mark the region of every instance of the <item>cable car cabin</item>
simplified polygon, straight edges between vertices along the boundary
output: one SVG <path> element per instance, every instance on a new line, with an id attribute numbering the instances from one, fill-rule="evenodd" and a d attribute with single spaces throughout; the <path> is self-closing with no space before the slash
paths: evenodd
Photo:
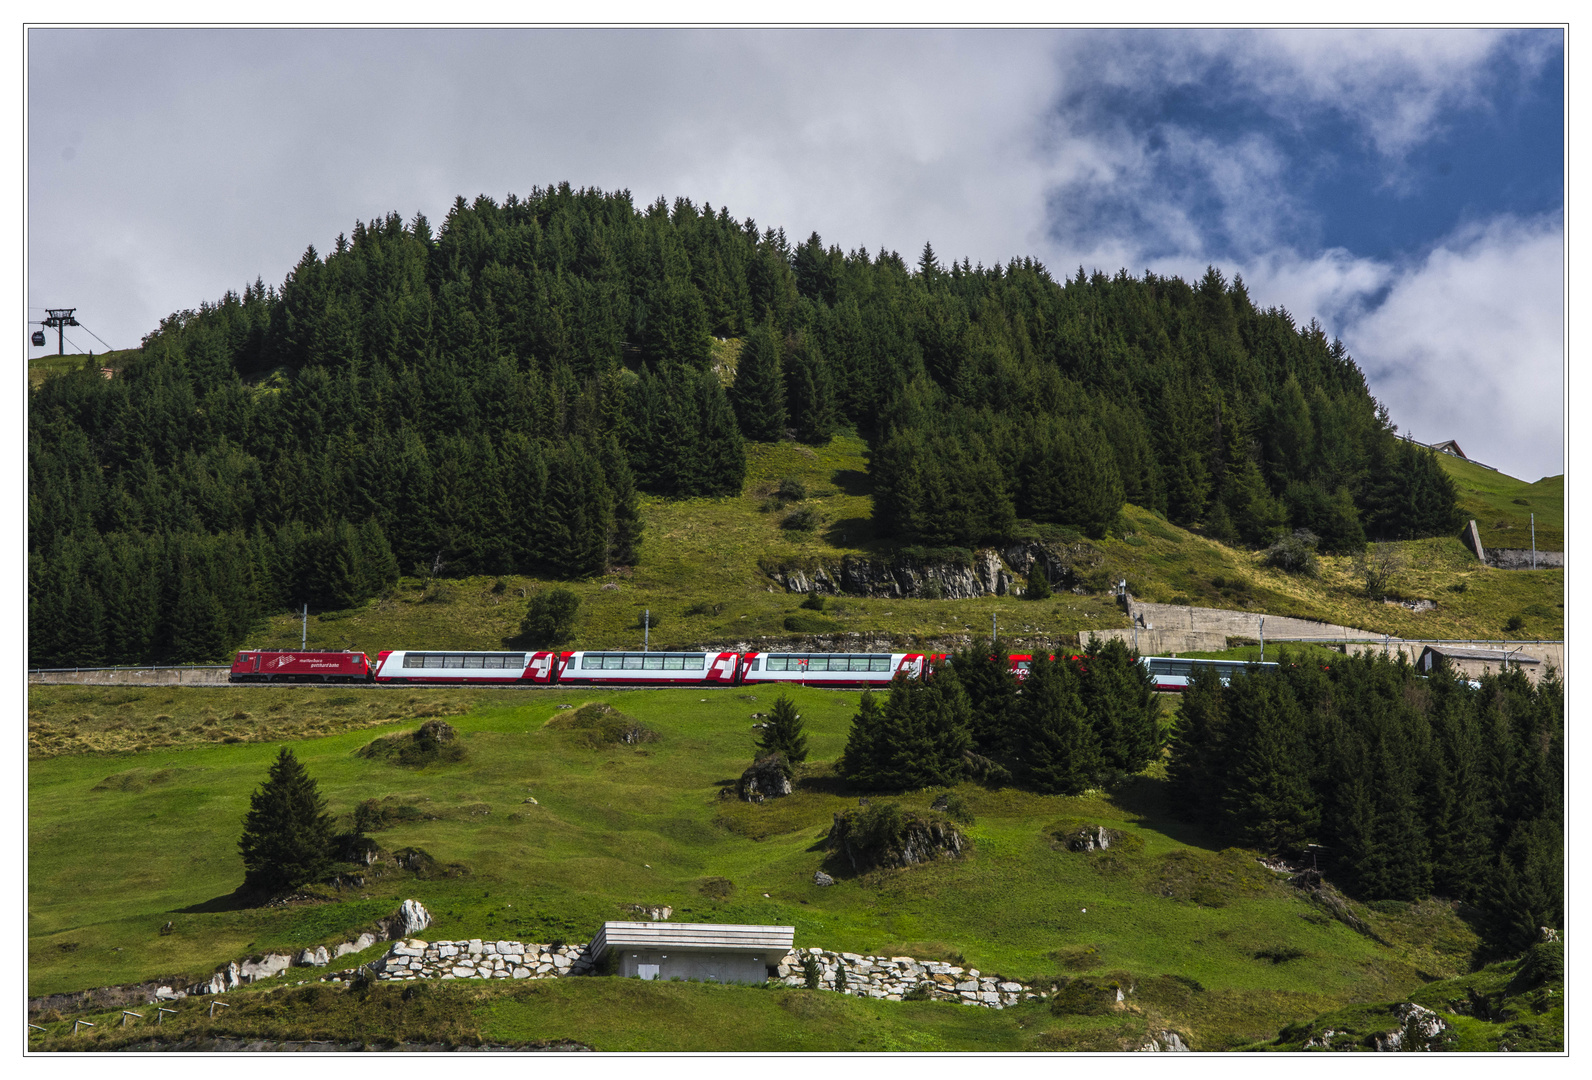
<path id="1" fill-rule="evenodd" d="M 1214 670 L 1224 687 L 1233 675 L 1254 670 L 1276 670 L 1280 666 L 1276 663 L 1145 656 L 1139 659 L 1155 680 L 1156 690 L 1178 692 L 1185 690 L 1198 670 Z"/>
<path id="2" fill-rule="evenodd" d="M 924 654 L 876 654 L 784 653 L 750 652 L 742 658 L 740 681 L 744 684 L 788 682 L 821 687 L 878 687 L 887 685 L 898 671 L 920 679 L 925 674 L 926 658 Z"/>
<path id="3" fill-rule="evenodd" d="M 244 650 L 238 652 L 231 666 L 229 681 L 236 683 L 271 682 L 368 682 L 371 678 L 371 669 L 367 656 L 361 652 L 331 651 L 282 651 Z"/>
<path id="4" fill-rule="evenodd" d="M 735 685 L 740 654 L 733 652 L 676 652 L 668 651 L 622 652 L 575 651 L 559 654 L 557 683 L 564 684 L 655 685 Z"/>
<path id="5" fill-rule="evenodd" d="M 530 652 L 477 652 L 395 650 L 380 652 L 375 677 L 377 683 L 439 684 L 548 684 L 552 681 L 556 655 L 550 651 Z"/>

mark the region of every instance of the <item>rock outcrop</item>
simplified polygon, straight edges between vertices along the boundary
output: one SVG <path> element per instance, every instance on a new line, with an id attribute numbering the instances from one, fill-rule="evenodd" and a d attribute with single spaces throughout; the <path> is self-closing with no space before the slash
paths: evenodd
<path id="1" fill-rule="evenodd" d="M 766 798 L 788 796 L 792 793 L 791 771 L 784 754 L 776 752 L 757 758 L 751 766 L 743 772 L 737 784 L 737 795 L 744 801 L 761 803 Z"/>
<path id="2" fill-rule="evenodd" d="M 893 558 L 863 558 L 847 555 L 839 563 L 779 568 L 771 574 L 789 592 L 888 597 L 962 599 L 984 596 L 1022 595 L 1023 588 L 1015 583 L 1025 579 L 1036 562 L 1043 566 L 1053 589 L 1071 589 L 1077 585 L 1075 567 L 1080 561 L 1093 565 L 1094 549 L 1085 543 L 1065 547 L 1032 542 L 973 551 L 968 562 L 918 558 L 903 553 Z"/>
<path id="3" fill-rule="evenodd" d="M 1401 1026 L 1393 1030 L 1373 1037 L 1375 1050 L 1379 1052 L 1424 1052 L 1445 1050 L 1448 1040 L 1449 1025 L 1436 1012 L 1414 1003 L 1406 1003 L 1394 1007 Z"/>

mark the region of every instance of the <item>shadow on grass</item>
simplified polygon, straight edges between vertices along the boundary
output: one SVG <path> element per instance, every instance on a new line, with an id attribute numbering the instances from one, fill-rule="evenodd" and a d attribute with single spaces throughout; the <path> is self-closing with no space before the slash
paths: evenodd
<path id="1" fill-rule="evenodd" d="M 874 488 L 872 477 L 865 470 L 845 469 L 839 469 L 831 476 L 831 480 L 844 494 L 852 496 L 869 496 L 873 494 Z"/>
<path id="2" fill-rule="evenodd" d="M 1141 776 L 1135 778 L 1113 789 L 1110 795 L 1111 802 L 1122 810 L 1137 817 L 1140 825 L 1162 834 L 1182 844 L 1211 851 L 1220 851 L 1226 846 L 1203 826 L 1180 819 L 1173 814 L 1169 783 L 1165 779 Z"/>
<path id="3" fill-rule="evenodd" d="M 241 886 L 232 892 L 189 906 L 173 909 L 173 913 L 194 914 L 229 912 L 259 907 L 272 898 L 253 890 L 246 890 Z"/>
<path id="4" fill-rule="evenodd" d="M 860 548 L 874 552 L 878 547 L 878 540 L 872 519 L 860 517 L 845 517 L 828 524 L 823 530 L 822 539 L 831 546 Z"/>

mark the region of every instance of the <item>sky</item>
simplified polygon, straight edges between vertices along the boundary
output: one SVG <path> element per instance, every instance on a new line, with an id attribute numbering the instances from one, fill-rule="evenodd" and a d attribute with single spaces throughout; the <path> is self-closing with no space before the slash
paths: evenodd
<path id="1" fill-rule="evenodd" d="M 1561 29 L 1159 30 L 33 29 L 26 32 L 27 305 L 34 321 L 49 307 L 75 307 L 83 328 L 67 330 L 78 351 L 133 347 L 165 316 L 260 279 L 278 286 L 309 244 L 324 252 L 358 220 L 422 212 L 437 226 L 457 195 L 503 197 L 556 183 L 629 190 L 638 204 L 681 196 L 844 249 L 897 250 L 912 263 L 927 240 L 941 258 L 988 264 L 1033 256 L 1062 278 L 1078 269 L 1200 277 L 1208 265 L 1243 278 L 1253 299 L 1341 337 L 1399 428 L 1425 443 L 1456 439 L 1470 457 L 1527 480 L 1564 472 L 1564 37 Z"/>

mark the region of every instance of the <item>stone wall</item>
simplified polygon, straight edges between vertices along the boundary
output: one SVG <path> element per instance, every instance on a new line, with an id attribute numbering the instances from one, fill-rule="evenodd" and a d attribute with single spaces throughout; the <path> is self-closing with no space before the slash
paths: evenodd
<path id="1" fill-rule="evenodd" d="M 28 672 L 29 684 L 132 685 L 228 685 L 230 678 L 230 666 L 207 667 L 109 668 Z"/>
<path id="2" fill-rule="evenodd" d="M 820 989 L 896 1001 L 921 988 L 930 999 L 956 1001 L 962 1004 L 1000 1009 L 1027 999 L 1044 998 L 1046 994 L 1014 981 L 981 973 L 978 969 L 905 957 L 877 957 L 812 948 L 792 950 L 777 967 L 780 984 L 799 988 L 807 985 L 805 960 L 810 958 L 818 967 Z"/>
<path id="3" fill-rule="evenodd" d="M 482 939 L 429 942 L 417 938 L 395 942 L 387 954 L 368 965 L 377 980 L 410 981 L 420 979 L 501 978 L 507 979 L 542 978 L 589 974 L 594 968 L 585 943 L 558 945 L 527 944 L 515 941 L 486 941 Z"/>
<path id="4" fill-rule="evenodd" d="M 877 957 L 812 948 L 788 952 L 776 968 L 776 982 L 798 988 L 807 986 L 805 961 L 810 958 L 819 968 L 819 989 L 899 1001 L 919 988 L 928 998 L 990 1008 L 1003 1008 L 1023 1000 L 1048 996 L 1023 984 L 947 963 L 900 957 Z M 418 979 L 500 978 L 505 979 L 548 978 L 590 974 L 597 969 L 585 942 L 559 946 L 479 939 L 431 942 L 413 939 L 396 942 L 386 955 L 369 965 L 370 972 L 380 981 L 412 981 Z M 334 981 L 353 978 L 353 972 L 328 977 Z"/>

